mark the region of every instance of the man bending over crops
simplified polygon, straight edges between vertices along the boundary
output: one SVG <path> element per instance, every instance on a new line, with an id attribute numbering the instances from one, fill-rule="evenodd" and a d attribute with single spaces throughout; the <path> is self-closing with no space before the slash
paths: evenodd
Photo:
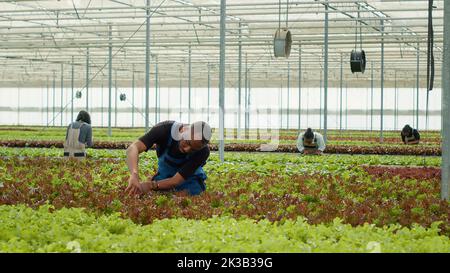
<path id="1" fill-rule="evenodd" d="M 420 139 L 420 135 L 418 131 L 415 129 L 414 129 L 409 125 L 405 125 L 403 129 L 402 128 L 401 136 L 402 140 L 404 143 L 405 144 L 418 144 Z"/>
<path id="2" fill-rule="evenodd" d="M 130 194 L 138 194 L 147 193 L 153 190 L 165 190 L 186 191 L 191 195 L 198 195 L 206 189 L 205 181 L 207 177 L 202 167 L 205 165 L 210 153 L 208 145 L 211 135 L 211 128 L 206 122 L 200 121 L 187 125 L 173 121 L 165 121 L 157 124 L 143 136 L 130 145 L 127 150 L 127 162 L 130 172 L 130 176 L 126 190 Z M 148 178 L 146 182 L 140 182 L 138 171 L 138 165 L 139 153 L 146 152 L 156 143 L 156 149 L 158 160 L 158 172 L 152 177 Z"/>
<path id="3" fill-rule="evenodd" d="M 297 142 L 297 147 L 300 153 L 307 154 L 314 154 L 318 155 L 322 154 L 325 149 L 325 143 L 323 137 L 320 133 L 316 132 L 313 132 L 311 128 L 308 128 L 304 133 L 299 135 Z"/>

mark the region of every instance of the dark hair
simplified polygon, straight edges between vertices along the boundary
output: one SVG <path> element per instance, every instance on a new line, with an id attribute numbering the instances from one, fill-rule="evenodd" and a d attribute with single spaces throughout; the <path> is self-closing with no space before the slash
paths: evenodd
<path id="1" fill-rule="evenodd" d="M 89 113 L 87 111 L 81 110 L 78 115 L 76 119 L 76 121 L 82 121 L 86 123 L 91 124 L 91 119 Z"/>
<path id="2" fill-rule="evenodd" d="M 402 130 L 402 134 L 405 135 L 409 135 L 411 134 L 413 130 L 411 126 L 407 124 L 407 125 L 404 126 Z"/>
<path id="3" fill-rule="evenodd" d="M 314 134 L 311 128 L 308 128 L 304 134 L 304 139 L 308 139 L 309 140 L 314 139 Z"/>
<path id="4" fill-rule="evenodd" d="M 202 144 L 204 145 L 208 144 L 210 140 L 212 135 L 212 131 L 210 125 L 207 123 L 203 121 L 198 121 L 196 122 L 192 123 L 190 127 L 193 133 L 196 133 L 201 127 L 202 137 Z"/>

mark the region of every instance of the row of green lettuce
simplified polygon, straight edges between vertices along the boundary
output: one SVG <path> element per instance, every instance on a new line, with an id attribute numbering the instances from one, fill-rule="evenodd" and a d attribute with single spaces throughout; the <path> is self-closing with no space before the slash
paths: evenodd
<path id="1" fill-rule="evenodd" d="M 450 238 L 438 234 L 437 223 L 427 229 L 416 225 L 410 229 L 395 225 L 380 228 L 368 224 L 356 227 L 344 224 L 337 218 L 330 224 L 308 225 L 301 216 L 295 220 L 289 220 L 282 223 L 271 223 L 265 220 L 257 222 L 250 219 L 235 219 L 227 217 L 215 217 L 205 220 L 170 219 L 158 220 L 149 225 L 142 226 L 121 218 L 116 214 L 97 217 L 78 208 L 54 210 L 49 206 L 42 206 L 35 210 L 22 206 L 4 206 L 0 207 L 0 252 L 168 252 L 236 252 L 257 253 L 268 252 L 272 253 L 285 252 L 450 252 Z"/>
<path id="2" fill-rule="evenodd" d="M 440 166 L 442 157 L 416 156 L 388 155 L 360 155 L 338 154 L 325 154 L 321 156 L 303 156 L 299 154 L 283 153 L 261 153 L 239 152 L 225 152 L 225 162 L 229 162 L 243 164 L 249 164 L 253 166 L 261 166 L 268 167 L 276 165 L 277 167 L 285 165 L 287 167 L 294 165 L 346 165 L 350 166 L 359 165 L 388 165 L 411 166 Z M 0 156 L 5 157 L 63 157 L 63 150 L 59 148 L 18 148 L 0 147 Z M 126 150 L 104 149 L 87 149 L 88 158 L 95 159 L 109 158 L 126 159 Z M 153 161 L 157 160 L 155 151 L 150 150 L 149 152 L 143 153 L 139 156 L 144 160 L 148 160 Z M 208 164 L 220 162 L 218 152 L 211 152 L 211 156 L 208 160 Z"/>
<path id="3" fill-rule="evenodd" d="M 270 153 L 252 153 L 230 152 L 225 153 L 225 161 L 221 162 L 217 152 L 212 152 L 210 157 L 204 167 L 205 171 L 220 174 L 234 173 L 238 174 L 253 173 L 257 173 L 261 176 L 266 176 L 275 173 L 282 174 L 287 177 L 292 175 L 311 174 L 315 174 L 328 175 L 326 174 L 338 175 L 344 178 L 348 178 L 354 176 L 366 176 L 362 166 L 367 165 L 386 165 L 409 166 L 425 166 L 436 167 L 441 165 L 441 157 L 400 156 L 370 155 L 333 155 L 311 156 L 302 156 L 298 154 Z M 0 147 L 0 157 L 9 158 L 33 158 L 37 157 L 56 158 L 61 158 L 63 150 L 55 148 L 8 148 Z M 87 164 L 92 160 L 113 159 L 118 162 L 122 162 L 121 167 L 126 169 L 126 150 L 106 150 L 88 149 L 89 158 Z M 156 170 L 157 157 L 155 151 L 151 151 L 141 154 L 141 159 L 139 163 L 141 171 L 152 172 Z M 105 168 L 108 168 L 108 164 L 105 164 Z"/>
<path id="4" fill-rule="evenodd" d="M 60 140 L 65 138 L 66 132 L 66 127 L 52 128 L 41 128 L 37 127 L 33 128 L 21 127 L 0 127 L 0 140 Z M 276 131 L 262 130 L 258 132 L 253 129 L 249 134 L 249 139 L 245 139 L 242 132 L 239 138 L 233 130 L 227 130 L 225 133 L 227 143 L 256 143 L 267 142 L 267 140 L 261 139 L 263 135 L 269 137 L 275 133 L 282 137 L 295 138 L 291 140 L 281 139 L 280 144 L 288 144 L 294 142 L 300 131 L 294 130 L 282 130 Z M 101 141 L 132 141 L 142 136 L 145 132 L 143 128 L 135 129 L 124 129 L 114 128 L 110 137 L 106 128 L 94 128 L 93 129 L 94 140 Z M 360 139 L 336 140 L 332 138 L 378 138 L 380 133 L 368 131 L 364 132 L 360 131 L 330 131 L 326 132 L 331 144 L 339 144 L 368 145 L 367 142 Z M 427 145 L 437 145 L 434 142 L 426 143 L 427 138 L 435 140 L 440 138 L 439 132 L 424 132 L 420 135 Z M 383 134 L 384 138 L 393 138 L 398 139 L 398 143 L 401 143 L 399 131 L 390 131 Z M 219 131 L 215 130 L 212 142 L 217 142 L 218 132 Z M 395 145 L 396 143 L 385 142 L 384 145 Z M 316 131 L 321 132 L 321 130 Z"/>

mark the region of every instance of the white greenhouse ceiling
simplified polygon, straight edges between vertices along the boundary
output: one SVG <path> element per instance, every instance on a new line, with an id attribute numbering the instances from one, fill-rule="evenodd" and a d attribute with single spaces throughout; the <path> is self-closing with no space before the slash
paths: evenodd
<path id="1" fill-rule="evenodd" d="M 348 87 L 368 87 L 371 83 L 371 68 L 373 64 L 375 86 L 380 86 L 381 45 L 384 38 L 384 70 L 385 86 L 416 87 L 417 61 L 419 61 L 419 86 L 426 89 L 427 73 L 428 1 L 349 1 L 339 0 L 331 1 L 227 0 L 226 41 L 226 88 L 236 88 L 238 84 L 239 60 L 239 45 L 241 45 L 241 83 L 243 87 L 246 71 L 252 87 L 275 87 L 286 86 L 288 75 L 291 87 L 298 86 L 300 51 L 301 47 L 301 64 L 302 86 L 319 86 L 324 67 L 325 6 L 328 5 L 329 26 L 328 31 L 328 74 L 330 87 L 340 86 L 341 59 L 343 68 L 343 80 Z M 40 87 L 48 85 L 54 76 L 58 82 L 62 79 L 68 86 L 72 78 L 72 66 L 75 86 L 84 86 L 88 76 L 90 86 L 108 85 L 108 49 L 112 47 L 113 79 L 120 86 L 130 86 L 134 71 L 137 86 L 144 86 L 146 31 L 146 0 L 62 0 L 58 1 L 0 1 L 0 87 Z M 218 86 L 220 34 L 220 0 L 151 0 L 150 5 L 150 16 L 151 87 L 155 83 L 156 66 L 160 86 L 187 86 L 191 70 L 191 85 L 195 87 L 206 87 L 208 66 L 211 72 L 212 86 Z M 435 88 L 441 85 L 441 73 L 443 34 L 443 1 L 434 1 L 433 19 L 434 33 Z M 292 50 L 289 58 L 275 58 L 273 51 L 274 35 L 279 26 L 288 28 L 292 34 Z M 350 53 L 354 48 L 365 50 L 367 57 L 367 66 L 364 74 L 358 73 L 352 74 L 350 70 Z M 191 54 L 191 67 L 189 71 L 189 50 Z"/>

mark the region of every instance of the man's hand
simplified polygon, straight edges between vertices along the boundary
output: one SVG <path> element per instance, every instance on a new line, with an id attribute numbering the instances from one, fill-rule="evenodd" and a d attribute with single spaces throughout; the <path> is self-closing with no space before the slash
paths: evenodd
<path id="1" fill-rule="evenodd" d="M 128 186 L 125 190 L 125 192 L 128 192 L 128 195 L 137 194 L 139 194 L 143 193 L 142 184 L 139 182 L 139 178 L 137 174 L 132 174 L 129 179 L 128 182 Z"/>

